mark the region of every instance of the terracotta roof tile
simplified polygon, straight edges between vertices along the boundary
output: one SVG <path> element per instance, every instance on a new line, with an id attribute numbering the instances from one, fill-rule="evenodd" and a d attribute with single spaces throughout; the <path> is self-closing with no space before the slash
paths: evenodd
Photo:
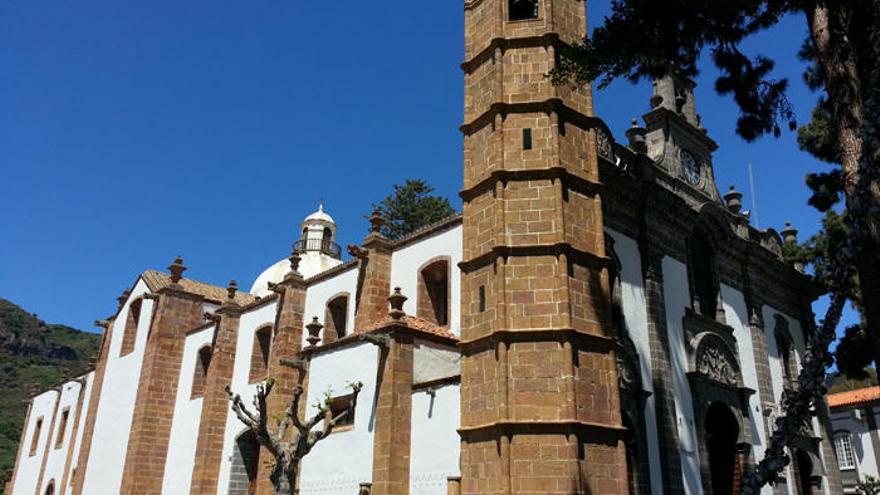
<path id="1" fill-rule="evenodd" d="M 880 386 L 875 386 L 827 395 L 828 404 L 830 408 L 854 405 L 880 400 Z"/>
<path id="2" fill-rule="evenodd" d="M 459 341 L 458 337 L 452 333 L 445 327 L 439 326 L 434 323 L 419 317 L 404 315 L 401 320 L 395 320 L 389 316 L 383 319 L 367 324 L 364 328 L 356 330 L 356 334 L 369 333 L 383 329 L 394 324 L 402 324 L 407 327 L 418 332 L 439 336 L 450 340 Z"/>
<path id="3" fill-rule="evenodd" d="M 205 299 L 216 302 L 224 302 L 227 298 L 227 289 L 225 288 L 185 278 L 179 282 L 184 291 L 203 296 Z M 153 270 L 147 270 L 142 275 L 142 277 L 152 292 L 155 292 L 172 284 L 169 274 L 164 273 Z M 249 304 L 257 300 L 254 296 L 246 292 L 238 291 L 235 297 L 236 304 L 245 305 Z"/>

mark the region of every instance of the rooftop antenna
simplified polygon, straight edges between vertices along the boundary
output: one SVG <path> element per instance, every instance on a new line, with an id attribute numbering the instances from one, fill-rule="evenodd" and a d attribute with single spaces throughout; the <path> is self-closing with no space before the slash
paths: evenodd
<path id="1" fill-rule="evenodd" d="M 760 229 L 760 225 L 758 212 L 757 199 L 755 184 L 752 169 L 752 164 L 750 161 L 748 164 L 748 171 L 750 187 L 750 193 L 752 205 L 752 212 L 754 220 L 755 228 Z"/>

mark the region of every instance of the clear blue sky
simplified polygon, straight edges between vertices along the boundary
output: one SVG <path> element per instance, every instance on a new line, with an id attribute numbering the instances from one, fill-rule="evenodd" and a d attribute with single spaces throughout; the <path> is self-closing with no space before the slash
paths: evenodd
<path id="1" fill-rule="evenodd" d="M 263 268 L 288 254 L 302 218 L 315 209 L 321 197 L 339 225 L 341 245 L 360 241 L 367 230 L 364 214 L 398 182 L 410 177 L 426 179 L 458 208 L 462 173 L 461 153 L 463 14 L 460 2 L 221 2 L 201 0 L 187 2 L 47 1 L 6 1 L 0 10 L 0 157 L 0 294 L 47 320 L 90 330 L 92 321 L 113 313 L 116 297 L 145 268 L 165 268 L 176 254 L 185 256 L 189 277 L 223 285 L 232 277 L 247 289 Z M 790 219 L 805 237 L 815 232 L 820 215 L 806 204 L 805 172 L 827 168 L 797 149 L 793 134 L 746 144 L 734 134 L 735 106 L 713 92 L 714 71 L 707 66 L 696 95 L 704 124 L 721 147 L 714 160 L 720 188 L 732 183 L 748 194 L 747 162 L 754 162 L 761 226 L 779 228 Z M 806 121 L 816 98 L 801 82 L 802 65 L 794 56 L 805 35 L 804 20 L 795 18 L 750 42 L 750 47 L 779 60 L 778 73 L 791 78 L 791 98 L 801 121 Z M 620 142 L 631 118 L 648 111 L 649 86 L 620 82 L 596 95 L 597 112 L 616 132 Z M 608 12 L 606 0 L 588 3 L 591 25 Z"/>

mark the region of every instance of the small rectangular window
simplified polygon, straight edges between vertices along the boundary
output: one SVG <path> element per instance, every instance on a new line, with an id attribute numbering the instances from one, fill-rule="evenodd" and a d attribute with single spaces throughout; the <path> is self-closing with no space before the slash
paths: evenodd
<path id="1" fill-rule="evenodd" d="M 484 312 L 486 308 L 486 303 L 485 286 L 480 286 L 479 289 L 479 312 Z"/>
<path id="2" fill-rule="evenodd" d="M 352 407 L 353 395 L 347 395 L 330 399 L 329 403 L 330 413 L 330 418 L 336 418 L 343 415 L 337 422 L 333 432 L 345 431 L 353 429 L 355 416 L 355 409 Z"/>
<path id="3" fill-rule="evenodd" d="M 61 447 L 63 443 L 66 430 L 68 422 L 69 414 L 69 408 L 65 408 L 62 412 L 61 416 L 58 430 L 55 443 L 55 448 L 57 449 Z"/>
<path id="4" fill-rule="evenodd" d="M 532 150 L 532 130 L 529 128 L 523 128 L 523 150 Z"/>
<path id="5" fill-rule="evenodd" d="M 43 422 L 43 417 L 37 418 L 31 441 L 29 452 L 29 456 L 34 456 L 36 453 L 42 428 Z"/>
<path id="6" fill-rule="evenodd" d="M 834 443 L 840 469 L 855 469 L 855 457 L 853 451 L 851 437 L 850 433 L 846 432 L 840 432 L 835 435 Z"/>

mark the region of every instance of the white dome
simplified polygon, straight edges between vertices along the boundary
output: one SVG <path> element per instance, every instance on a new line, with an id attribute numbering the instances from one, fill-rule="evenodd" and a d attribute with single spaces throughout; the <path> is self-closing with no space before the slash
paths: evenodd
<path id="1" fill-rule="evenodd" d="M 324 222 L 336 225 L 335 222 L 331 216 L 324 212 L 323 207 L 323 203 L 321 203 L 318 210 L 305 218 L 304 223 L 320 222 Z"/>

